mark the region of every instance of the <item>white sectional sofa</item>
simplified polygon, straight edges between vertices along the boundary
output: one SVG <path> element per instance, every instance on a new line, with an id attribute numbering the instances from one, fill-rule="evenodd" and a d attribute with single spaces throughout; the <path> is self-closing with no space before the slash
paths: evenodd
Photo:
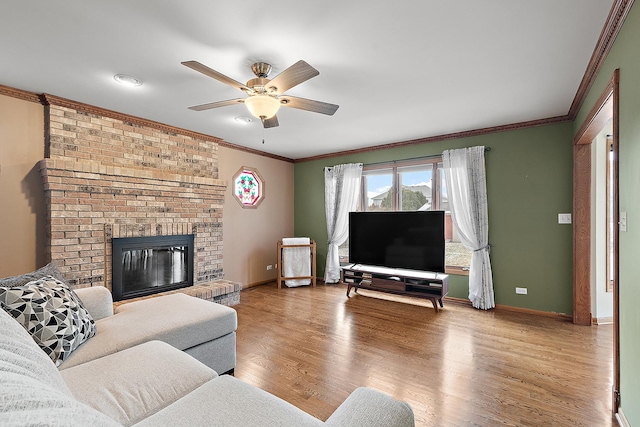
<path id="1" fill-rule="evenodd" d="M 409 405 L 370 388 L 357 388 L 337 409 L 325 423 L 277 397 L 228 375 L 219 376 L 216 370 L 229 371 L 235 366 L 235 339 L 236 313 L 231 308 L 184 295 L 154 298 L 122 305 L 113 314 L 110 293 L 104 289 L 78 291 L 83 306 L 95 320 L 96 332 L 71 352 L 58 366 L 19 321 L 0 308 L 0 426 L 46 425 L 51 426 L 206 426 L 414 426 L 413 412 Z"/>
<path id="2" fill-rule="evenodd" d="M 217 372 L 221 373 L 232 373 L 236 362 L 236 336 L 237 318 L 236 311 L 229 307 L 179 293 L 156 297 L 119 305 L 114 313 L 111 293 L 104 287 L 81 288 L 75 291 L 96 323 L 96 335 L 75 350 L 58 367 L 62 370 L 113 353 L 120 351 L 151 340 L 159 340 L 187 353 Z"/>

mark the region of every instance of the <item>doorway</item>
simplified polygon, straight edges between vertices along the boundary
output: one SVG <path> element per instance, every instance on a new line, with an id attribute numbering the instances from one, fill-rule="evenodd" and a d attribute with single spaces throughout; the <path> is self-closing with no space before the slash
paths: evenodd
<path id="1" fill-rule="evenodd" d="M 613 324 L 613 293 L 615 249 L 614 240 L 615 236 L 614 221 L 614 202 L 616 195 L 614 183 L 614 174 L 615 166 L 614 161 L 612 120 L 610 120 L 591 143 L 592 159 L 592 166 L 591 247 L 592 264 L 591 279 L 591 298 L 592 320 L 595 325 Z"/>
<path id="2" fill-rule="evenodd" d="M 611 241 L 612 255 L 610 276 L 613 295 L 613 369 L 612 410 L 614 415 L 619 411 L 620 399 L 619 305 L 618 279 L 619 275 L 619 206 L 618 189 L 619 129 L 618 125 L 619 85 L 619 69 L 616 69 L 612 77 L 575 136 L 573 148 L 574 184 L 573 194 L 574 224 L 573 230 L 574 240 L 574 279 L 573 320 L 575 324 L 592 325 L 591 297 L 592 251 L 591 240 L 592 212 L 591 208 L 592 142 L 610 120 L 612 125 L 612 132 L 610 148 L 612 157 L 611 165 L 612 217 Z"/>

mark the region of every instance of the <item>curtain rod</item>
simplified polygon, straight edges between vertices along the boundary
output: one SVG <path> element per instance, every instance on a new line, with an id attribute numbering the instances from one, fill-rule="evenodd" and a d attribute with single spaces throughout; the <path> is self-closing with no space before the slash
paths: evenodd
<path id="1" fill-rule="evenodd" d="M 383 164 L 393 164 L 405 162 L 409 161 L 422 160 L 426 160 L 433 159 L 441 157 L 441 154 L 439 155 L 424 156 L 411 158 L 397 160 L 393 160 L 380 162 L 370 163 L 365 164 L 365 166 L 373 166 Z M 491 147 L 485 147 L 483 151 L 487 152 L 491 151 Z"/>
<path id="2" fill-rule="evenodd" d="M 379 162 L 363 164 L 363 166 L 372 166 L 384 164 L 394 164 L 408 161 L 423 160 L 435 159 L 436 158 L 441 157 L 441 153 L 440 155 L 435 155 L 418 157 L 396 160 L 394 160 Z M 485 153 L 491 151 L 491 147 L 487 145 L 484 149 Z M 331 169 L 333 167 L 327 166 L 323 168 L 323 170 L 327 169 Z"/>

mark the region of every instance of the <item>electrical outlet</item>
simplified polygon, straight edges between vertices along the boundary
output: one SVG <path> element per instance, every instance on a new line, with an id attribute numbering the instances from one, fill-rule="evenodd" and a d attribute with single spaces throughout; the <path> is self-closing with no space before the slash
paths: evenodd
<path id="1" fill-rule="evenodd" d="M 527 288 L 523 288 L 517 287 L 515 289 L 516 294 L 521 294 L 526 295 L 527 293 Z"/>
<path id="2" fill-rule="evenodd" d="M 271 270 L 273 269 L 273 265 L 267 265 L 266 270 Z"/>

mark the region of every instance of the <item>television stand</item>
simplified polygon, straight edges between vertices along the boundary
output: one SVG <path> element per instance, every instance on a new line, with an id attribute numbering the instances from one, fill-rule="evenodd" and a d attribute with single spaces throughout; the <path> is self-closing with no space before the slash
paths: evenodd
<path id="1" fill-rule="evenodd" d="M 342 267 L 342 282 L 348 285 L 347 292 L 349 298 L 351 289 L 365 289 L 401 295 L 405 295 L 427 299 L 431 301 L 436 312 L 443 306 L 442 298 L 448 294 L 448 274 L 416 270 L 398 269 L 359 264 L 350 264 Z"/>

